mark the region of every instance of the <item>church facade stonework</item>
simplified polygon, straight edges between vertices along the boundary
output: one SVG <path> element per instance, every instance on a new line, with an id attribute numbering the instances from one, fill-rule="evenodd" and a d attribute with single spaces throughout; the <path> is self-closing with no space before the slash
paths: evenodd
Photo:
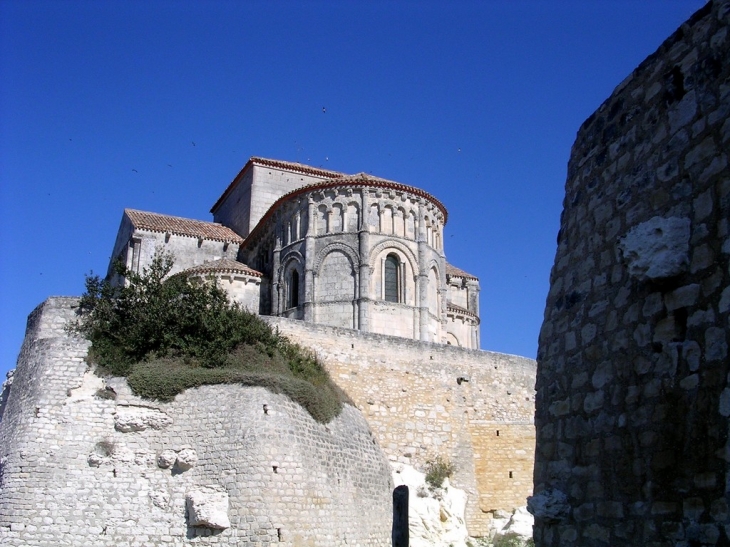
<path id="1" fill-rule="evenodd" d="M 422 190 L 362 173 L 350 176 L 300 164 L 252 157 L 211 209 L 215 222 L 206 222 L 126 209 L 111 259 L 121 259 L 129 268 L 140 272 L 158 249 L 172 252 L 178 261 L 173 272 L 186 271 L 191 275 L 218 280 L 232 298 L 256 313 L 425 341 L 449 344 L 472 349 L 479 349 L 479 279 L 445 262 L 443 231 L 448 212 L 440 201 Z"/>

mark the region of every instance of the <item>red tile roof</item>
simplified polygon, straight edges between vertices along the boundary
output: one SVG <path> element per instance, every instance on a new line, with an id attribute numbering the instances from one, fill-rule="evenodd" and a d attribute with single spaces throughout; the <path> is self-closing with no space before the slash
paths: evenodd
<path id="1" fill-rule="evenodd" d="M 238 182 L 244 173 L 253 165 L 258 165 L 286 170 L 327 179 L 331 179 L 344 176 L 344 174 L 336 171 L 326 170 L 305 165 L 300 163 L 269 159 L 258 157 L 251 157 L 238 174 L 234 178 L 212 207 L 210 212 L 214 213 L 218 207 Z"/>
<path id="2" fill-rule="evenodd" d="M 446 262 L 446 275 L 448 276 L 459 277 L 476 280 L 478 281 L 478 278 Z"/>
<path id="3" fill-rule="evenodd" d="M 158 232 L 217 241 L 241 244 L 243 239 L 229 228 L 217 223 L 196 220 L 130 209 L 125 209 L 124 213 L 126 214 L 135 228 Z"/>
<path id="4" fill-rule="evenodd" d="M 240 262 L 227 258 L 223 258 L 218 260 L 209 262 L 186 269 L 181 273 L 192 274 L 215 273 L 241 273 L 259 277 L 263 277 L 262 273 L 255 270 Z"/>

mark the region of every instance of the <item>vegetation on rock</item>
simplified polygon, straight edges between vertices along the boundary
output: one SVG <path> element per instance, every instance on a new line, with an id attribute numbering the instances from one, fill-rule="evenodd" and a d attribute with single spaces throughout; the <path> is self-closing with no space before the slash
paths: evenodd
<path id="1" fill-rule="evenodd" d="M 282 393 L 301 405 L 318 421 L 327 422 L 339 414 L 344 396 L 312 353 L 276 332 L 258 316 L 229 301 L 225 292 L 213 283 L 190 279 L 184 275 L 168 276 L 175 261 L 170 254 L 157 253 L 149 266 L 139 274 L 117 263 L 114 271 L 126 279 L 124 286 L 115 286 L 97 276 L 86 276 L 86 290 L 80 300 L 79 319 L 70 326 L 71 331 L 90 339 L 89 361 L 96 364 L 100 373 L 126 377 L 133 392 L 141 397 L 169 401 L 185 389 L 210 384 L 233 383 L 264 387 L 275 393 Z"/>
<path id="2" fill-rule="evenodd" d="M 426 466 L 426 471 L 425 482 L 432 488 L 439 488 L 443 485 L 443 481 L 454 473 L 455 469 L 454 464 L 450 462 L 445 458 L 439 455 L 432 459 L 427 461 Z"/>

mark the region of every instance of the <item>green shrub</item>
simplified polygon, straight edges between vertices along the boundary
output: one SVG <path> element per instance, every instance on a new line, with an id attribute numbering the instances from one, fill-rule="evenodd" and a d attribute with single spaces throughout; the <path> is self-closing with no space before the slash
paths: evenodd
<path id="1" fill-rule="evenodd" d="M 508 533 L 496 535 L 493 540 L 493 547 L 529 547 L 530 545 L 534 547 L 534 540 L 530 539 L 526 541 L 522 539 L 522 537 L 514 532 L 506 532 Z"/>
<path id="2" fill-rule="evenodd" d="M 117 263 L 114 271 L 127 279 L 125 286 L 114 286 L 96 276 L 86 276 L 86 290 L 80 301 L 79 318 L 68 328 L 90 339 L 89 360 L 96 364 L 100 373 L 126 377 L 134 393 L 145 398 L 169 401 L 185 389 L 210 384 L 233 383 L 264 387 L 276 393 L 282 393 L 300 404 L 318 421 L 327 422 L 340 413 L 342 401 L 348 401 L 313 354 L 274 331 L 259 317 L 228 301 L 226 293 L 213 283 L 192 281 L 184 275 L 167 276 L 175 262 L 170 254 L 156 253 L 150 265 L 140 275 Z"/>
<path id="3" fill-rule="evenodd" d="M 442 485 L 444 480 L 452 475 L 455 470 L 455 466 L 445 458 L 439 455 L 433 459 L 427 461 L 425 482 L 432 488 L 440 488 Z"/>

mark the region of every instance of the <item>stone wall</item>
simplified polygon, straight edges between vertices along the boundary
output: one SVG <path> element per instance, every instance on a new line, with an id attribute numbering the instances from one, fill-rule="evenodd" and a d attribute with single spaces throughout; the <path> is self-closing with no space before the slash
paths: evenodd
<path id="1" fill-rule="evenodd" d="M 390 461 L 409 464 L 423 471 L 428 460 L 437 456 L 445 457 L 457 466 L 451 484 L 468 492 L 466 515 L 469 533 L 475 536 L 486 535 L 494 510 L 510 510 L 525 504 L 527 496 L 532 493 L 531 473 L 533 468 L 535 435 L 533 426 L 535 362 L 527 358 L 406 339 L 279 318 L 264 317 L 270 324 L 292 339 L 314 350 L 334 379 L 353 400 L 364 416 Z"/>
<path id="2" fill-rule="evenodd" d="M 89 371 L 84 360 L 88 343 L 67 337 L 62 328 L 78 300 L 51 298 L 33 312 L 0 427 L 0 544 L 10 546 L 66 546 L 215 545 L 298 546 L 390 546 L 392 471 L 359 411 L 348 404 L 339 417 L 325 425 L 315 422 L 304 410 L 284 397 L 259 388 L 235 386 L 207 386 L 186 391 L 169 404 L 152 403 L 132 396 L 123 379 L 102 380 Z"/>
<path id="3" fill-rule="evenodd" d="M 730 272 L 729 265 L 730 173 L 727 154 L 730 147 L 730 2 L 716 0 L 700 10 L 618 86 L 614 93 L 581 127 L 572 150 L 558 245 L 539 346 L 537 386 L 535 496 L 529 504 L 536 516 L 535 535 L 537 546 L 611 546 L 728 545 L 730 541 L 728 417 L 730 413 L 728 338 L 730 331 Z"/>
<path id="4" fill-rule="evenodd" d="M 204 240 L 194 237 L 142 230 L 136 230 L 131 244 L 120 250 L 120 254 L 111 255 L 122 259 L 132 271 L 141 273 L 143 268 L 151 263 L 156 251 L 163 251 L 172 254 L 175 260 L 170 275 L 177 273 L 192 267 L 224 258 L 235 260 L 238 253 L 238 245 L 214 240 Z M 110 260 L 110 269 L 114 262 Z"/>

